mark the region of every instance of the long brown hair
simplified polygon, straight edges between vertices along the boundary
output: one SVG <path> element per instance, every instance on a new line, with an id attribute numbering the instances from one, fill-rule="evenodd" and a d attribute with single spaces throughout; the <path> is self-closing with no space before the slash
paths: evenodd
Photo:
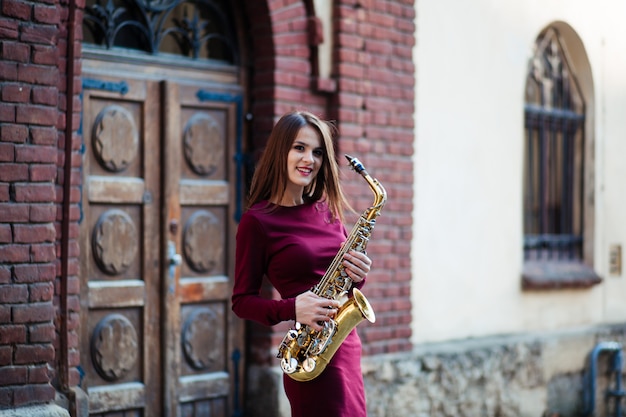
<path id="1" fill-rule="evenodd" d="M 256 168 L 252 180 L 248 203 L 248 208 L 257 203 L 265 200 L 272 201 L 281 201 L 287 187 L 288 180 L 287 163 L 287 156 L 300 129 L 306 126 L 313 128 L 319 135 L 324 154 L 321 167 L 314 181 L 303 190 L 303 199 L 308 202 L 312 201 L 325 200 L 334 218 L 343 220 L 344 209 L 350 207 L 342 190 L 339 178 L 339 169 L 336 159 L 333 141 L 335 126 L 306 111 L 293 111 L 283 115 L 273 128 L 264 151 Z"/>

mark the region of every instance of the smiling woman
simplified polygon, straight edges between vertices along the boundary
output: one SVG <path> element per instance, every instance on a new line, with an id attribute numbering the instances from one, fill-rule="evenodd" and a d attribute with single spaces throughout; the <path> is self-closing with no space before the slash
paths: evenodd
<path id="1" fill-rule="evenodd" d="M 292 112 L 283 116 L 273 129 L 266 148 L 253 178 L 248 209 L 241 218 L 237 233 L 235 280 L 232 299 L 232 309 L 239 317 L 268 325 L 274 325 L 283 321 L 295 321 L 319 331 L 336 316 L 339 304 L 337 300 L 319 296 L 310 290 L 318 283 L 346 239 L 347 232 L 343 224 L 343 209 L 348 206 L 339 182 L 339 171 L 333 146 L 331 125 L 308 112 Z M 300 382 L 285 375 L 282 382 L 290 402 L 293 417 L 316 416 L 366 416 L 365 396 L 361 370 L 361 342 L 355 328 L 347 336 L 324 371 L 315 380 Z M 364 253 L 351 250 L 343 257 L 343 265 L 355 288 L 361 288 L 372 262 Z M 260 291 L 265 275 L 280 294 L 281 300 L 261 298 Z"/>
<path id="2" fill-rule="evenodd" d="M 322 164 L 323 158 L 323 150 L 319 136 L 317 132 L 309 126 L 305 126 L 299 131 L 289 152 L 287 158 L 288 182 L 286 191 L 280 202 L 274 202 L 284 206 L 295 206 L 303 203 L 304 188 L 310 186 L 314 180 Z"/>

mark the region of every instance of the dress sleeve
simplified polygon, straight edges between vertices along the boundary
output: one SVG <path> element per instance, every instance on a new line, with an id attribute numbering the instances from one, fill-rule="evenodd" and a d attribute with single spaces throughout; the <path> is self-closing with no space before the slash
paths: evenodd
<path id="1" fill-rule="evenodd" d="M 257 219 L 252 216 L 244 214 L 241 219 L 237 232 L 236 239 L 235 277 L 232 299 L 232 309 L 237 316 L 241 318 L 255 321 L 270 326 L 286 320 L 295 320 L 295 298 L 276 300 L 261 297 L 260 292 L 268 261 L 268 236 Z"/>

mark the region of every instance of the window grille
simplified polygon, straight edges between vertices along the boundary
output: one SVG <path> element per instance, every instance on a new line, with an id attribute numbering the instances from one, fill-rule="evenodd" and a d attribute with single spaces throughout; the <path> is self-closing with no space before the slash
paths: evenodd
<path id="1" fill-rule="evenodd" d="M 152 54 L 167 53 L 197 59 L 211 59 L 237 65 L 238 61 L 237 45 L 231 17 L 228 13 L 230 6 L 229 0 L 87 0 L 83 22 L 84 42 L 101 46 L 107 49 L 118 47 L 139 50 Z"/>
<path id="2" fill-rule="evenodd" d="M 534 55 L 529 68 L 526 85 L 525 124 L 524 199 L 524 255 L 526 260 L 581 260 L 583 255 L 583 180 L 585 104 L 578 83 L 569 63 L 569 56 L 556 30 L 548 29 L 536 42 Z"/>

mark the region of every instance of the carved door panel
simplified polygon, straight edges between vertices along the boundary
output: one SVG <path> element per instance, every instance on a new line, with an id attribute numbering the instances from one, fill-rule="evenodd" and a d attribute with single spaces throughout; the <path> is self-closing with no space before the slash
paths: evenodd
<path id="1" fill-rule="evenodd" d="M 159 263 L 160 187 L 159 84 L 154 82 L 139 80 L 123 80 L 110 77 L 90 78 L 87 73 L 84 80 L 82 129 L 85 147 L 83 166 L 83 218 L 81 222 L 81 328 L 82 334 L 81 361 L 92 415 L 100 415 L 120 411 L 126 416 L 143 416 L 160 415 L 161 367 L 161 350 L 152 348 L 160 340 L 160 267 Z"/>
<path id="2" fill-rule="evenodd" d="M 237 393 L 239 386 L 238 351 L 241 347 L 239 321 L 234 319 L 230 307 L 231 282 L 235 224 L 234 190 L 235 178 L 234 156 L 237 131 L 237 103 L 224 94 L 210 98 L 200 84 L 165 83 L 164 87 L 165 103 L 164 118 L 167 122 L 164 151 L 166 176 L 164 180 L 166 201 L 165 225 L 168 249 L 170 254 L 166 293 L 166 321 L 169 330 L 166 339 L 165 360 L 168 366 L 165 388 L 166 402 L 170 415 L 193 416 L 229 416 L 238 414 Z"/>
<path id="3" fill-rule="evenodd" d="M 240 382 L 243 370 L 239 363 L 243 332 L 241 321 L 234 319 L 230 307 L 234 248 L 236 169 L 234 165 L 240 110 L 236 95 L 222 94 L 211 100 L 197 93 L 203 84 L 196 77 L 193 85 L 181 81 L 134 79 L 142 73 L 115 76 L 98 64 L 87 63 L 83 81 L 83 107 L 82 128 L 84 143 L 81 237 L 81 366 L 92 416 L 230 416 L 239 414 Z"/>

